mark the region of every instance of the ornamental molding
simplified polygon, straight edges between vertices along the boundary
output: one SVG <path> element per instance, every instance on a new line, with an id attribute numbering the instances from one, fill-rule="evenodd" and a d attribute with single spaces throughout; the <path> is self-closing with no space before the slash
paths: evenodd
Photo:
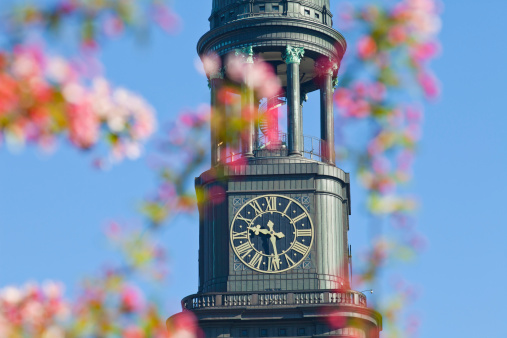
<path id="1" fill-rule="evenodd" d="M 287 64 L 293 64 L 295 63 L 300 64 L 302 58 L 303 58 L 305 51 L 303 47 L 293 47 L 289 45 L 287 45 L 285 52 L 282 56 L 282 58 L 285 62 Z"/>

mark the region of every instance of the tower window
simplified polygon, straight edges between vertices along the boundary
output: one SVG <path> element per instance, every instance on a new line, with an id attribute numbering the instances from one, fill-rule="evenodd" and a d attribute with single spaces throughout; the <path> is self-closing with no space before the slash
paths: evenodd
<path id="1" fill-rule="evenodd" d="M 225 15 L 221 15 L 221 18 L 220 18 L 222 22 L 225 21 Z"/>
<path id="2" fill-rule="evenodd" d="M 298 331 L 298 336 L 302 336 L 306 335 L 306 333 L 305 328 L 299 328 Z"/>
<path id="3" fill-rule="evenodd" d="M 320 15 L 317 13 L 315 13 L 315 18 L 318 19 L 320 18 Z"/>
<path id="4" fill-rule="evenodd" d="M 265 12 L 265 5 L 260 5 L 259 8 L 260 13 L 261 12 Z"/>
<path id="5" fill-rule="evenodd" d="M 285 329 L 279 329 L 279 336 L 287 336 L 287 330 Z"/>
<path id="6" fill-rule="evenodd" d="M 273 5 L 272 8 L 272 10 L 278 12 L 279 10 L 279 6 L 277 5 Z"/>
<path id="7" fill-rule="evenodd" d="M 304 9 L 304 14 L 309 16 L 310 14 L 310 10 L 308 9 Z"/>
<path id="8" fill-rule="evenodd" d="M 234 11 L 230 11 L 229 13 L 229 17 L 233 17 L 235 12 Z"/>
<path id="9" fill-rule="evenodd" d="M 260 329 L 260 337 L 267 337 L 268 335 L 267 329 Z"/>
<path id="10" fill-rule="evenodd" d="M 240 331 L 240 337 L 248 337 L 248 330 L 244 329 Z"/>

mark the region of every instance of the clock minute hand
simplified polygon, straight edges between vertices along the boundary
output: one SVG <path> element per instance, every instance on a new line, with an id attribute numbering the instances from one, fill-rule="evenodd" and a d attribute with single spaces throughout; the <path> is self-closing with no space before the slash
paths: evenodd
<path id="1" fill-rule="evenodd" d="M 275 236 L 279 238 L 283 238 L 286 236 L 281 232 L 274 232 L 273 229 L 274 223 L 270 220 L 267 224 L 268 228 L 269 226 L 269 232 L 273 235 L 271 236 Z"/>

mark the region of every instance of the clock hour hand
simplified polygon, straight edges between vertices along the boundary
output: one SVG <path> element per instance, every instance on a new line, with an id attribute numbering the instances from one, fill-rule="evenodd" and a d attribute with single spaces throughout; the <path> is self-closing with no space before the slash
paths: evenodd
<path id="1" fill-rule="evenodd" d="M 258 225 L 254 227 L 248 227 L 249 230 L 253 231 L 255 235 L 259 235 L 259 233 L 265 234 L 269 234 L 269 231 L 266 229 L 261 229 L 261 227 L 262 226 Z"/>

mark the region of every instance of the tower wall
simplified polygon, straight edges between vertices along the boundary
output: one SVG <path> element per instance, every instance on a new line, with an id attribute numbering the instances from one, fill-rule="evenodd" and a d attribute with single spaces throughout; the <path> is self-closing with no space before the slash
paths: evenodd
<path id="1" fill-rule="evenodd" d="M 196 189 L 209 197 L 200 202 L 200 248 L 199 259 L 201 263 L 199 292 L 224 292 L 309 290 L 340 289 L 349 287 L 347 237 L 350 193 L 348 175 L 338 168 L 324 163 L 302 159 L 279 158 L 261 160 L 257 159 L 246 165 L 232 165 L 222 168 L 222 172 L 217 173 L 217 169 L 202 174 L 196 181 Z M 297 268 L 276 274 L 267 274 L 251 270 L 240 261 L 229 244 L 230 225 L 238 209 L 253 198 L 267 194 L 281 194 L 299 201 L 310 213 L 315 231 L 314 242 L 309 255 Z"/>

